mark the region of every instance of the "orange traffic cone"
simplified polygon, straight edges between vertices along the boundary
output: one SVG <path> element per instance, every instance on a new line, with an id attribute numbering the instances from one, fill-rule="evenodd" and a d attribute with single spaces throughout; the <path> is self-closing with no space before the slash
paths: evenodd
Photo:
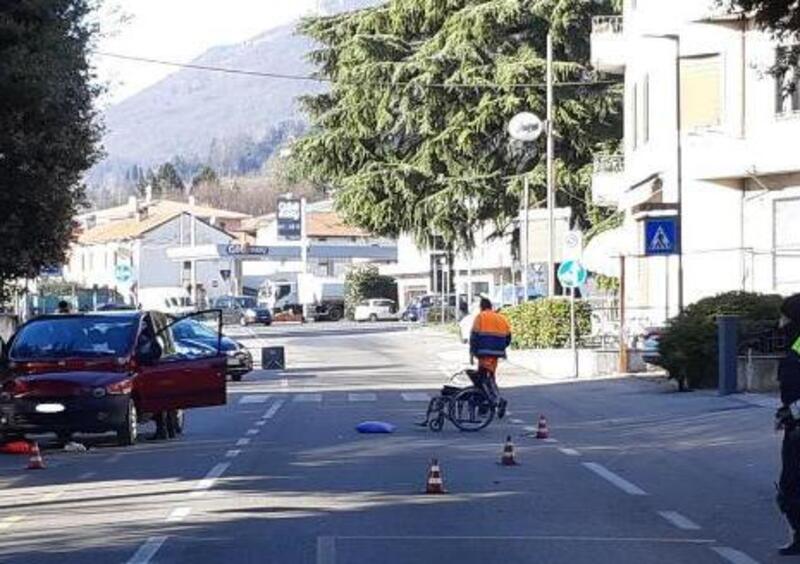
<path id="1" fill-rule="evenodd" d="M 38 469 L 44 469 L 45 467 L 38 444 L 39 443 L 34 442 L 33 445 L 32 450 L 27 469 L 31 470 Z"/>
<path id="2" fill-rule="evenodd" d="M 536 439 L 549 439 L 549 430 L 546 417 L 544 415 L 540 415 L 538 422 L 538 426 L 536 434 Z"/>
<path id="3" fill-rule="evenodd" d="M 433 459 L 428 473 L 426 488 L 426 494 L 442 494 L 446 493 L 443 482 L 442 473 L 437 459 Z"/>
<path id="4" fill-rule="evenodd" d="M 510 466 L 519 465 L 515 458 L 515 448 L 512 441 L 511 436 L 508 436 L 506 440 L 503 452 L 501 459 L 501 464 L 505 466 Z"/>

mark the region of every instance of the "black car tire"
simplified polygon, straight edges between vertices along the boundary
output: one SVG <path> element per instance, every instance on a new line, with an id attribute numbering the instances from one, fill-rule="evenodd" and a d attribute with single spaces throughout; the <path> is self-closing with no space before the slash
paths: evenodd
<path id="1" fill-rule="evenodd" d="M 135 404 L 131 397 L 128 401 L 125 418 L 125 423 L 117 431 L 117 441 L 120 446 L 130 446 L 135 444 L 138 436 L 138 416 Z"/>
<path id="2" fill-rule="evenodd" d="M 344 314 L 343 310 L 339 308 L 333 308 L 330 310 L 329 317 L 330 321 L 334 322 L 338 322 L 339 321 L 343 318 Z"/>
<path id="3" fill-rule="evenodd" d="M 378 317 L 376 313 L 375 315 L 374 313 L 369 316 L 369 321 L 374 323 L 378 321 Z"/>
<path id="4" fill-rule="evenodd" d="M 243 374 L 239 373 L 235 373 L 237 374 L 232 374 L 231 377 L 232 381 L 237 382 L 241 382 L 242 380 Z"/>

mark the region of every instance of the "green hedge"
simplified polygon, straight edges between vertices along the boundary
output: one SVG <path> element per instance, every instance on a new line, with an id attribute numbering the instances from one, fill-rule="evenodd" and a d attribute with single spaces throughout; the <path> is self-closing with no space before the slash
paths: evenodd
<path id="1" fill-rule="evenodd" d="M 740 332 L 747 332 L 755 327 L 776 323 L 780 316 L 780 307 L 782 300 L 781 296 L 741 292 L 730 292 L 706 298 L 688 306 L 682 314 L 670 320 L 659 342 L 660 357 L 657 364 L 665 368 L 671 378 L 677 381 L 680 389 L 716 387 L 718 382 L 718 357 L 716 316 L 724 314 L 741 316 Z"/>
<path id="2" fill-rule="evenodd" d="M 561 348 L 569 346 L 570 340 L 570 304 L 568 299 L 541 299 L 505 309 L 501 312 L 508 318 L 512 328 L 512 347 L 520 349 Z M 575 304 L 576 310 L 576 331 L 578 339 L 591 332 L 591 309 L 588 303 L 577 300 Z"/>

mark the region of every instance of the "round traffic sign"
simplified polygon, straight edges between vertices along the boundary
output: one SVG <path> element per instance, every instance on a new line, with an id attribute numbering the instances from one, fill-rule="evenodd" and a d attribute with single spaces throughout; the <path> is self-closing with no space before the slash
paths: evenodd
<path id="1" fill-rule="evenodd" d="M 130 265 L 126 264 L 118 264 L 115 268 L 115 278 L 117 282 L 122 283 L 126 283 L 130 281 L 132 277 L 132 269 Z"/>
<path id="2" fill-rule="evenodd" d="M 585 267 L 584 268 L 578 260 L 568 260 L 561 264 L 558 270 L 557 274 L 559 282 L 566 288 L 574 288 L 582 286 L 586 281 L 588 276 L 588 272 Z"/>

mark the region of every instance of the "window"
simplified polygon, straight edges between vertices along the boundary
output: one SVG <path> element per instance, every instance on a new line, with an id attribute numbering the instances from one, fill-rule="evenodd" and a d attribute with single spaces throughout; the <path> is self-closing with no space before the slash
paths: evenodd
<path id="1" fill-rule="evenodd" d="M 721 57 L 717 54 L 683 58 L 680 63 L 680 72 L 681 86 L 680 90 L 682 127 L 687 130 L 720 126 L 722 121 L 722 74 Z"/>
<path id="2" fill-rule="evenodd" d="M 650 90 L 649 85 L 649 75 L 645 75 L 642 84 L 642 116 L 641 120 L 642 128 L 642 140 L 644 144 L 648 143 L 650 138 L 649 121 L 649 115 L 650 105 L 649 94 Z"/>
<path id="3" fill-rule="evenodd" d="M 779 115 L 789 113 L 800 111 L 800 77 L 792 68 L 785 72 L 775 76 L 775 113 Z M 786 48 L 778 48 L 776 55 L 776 59 L 780 61 L 786 57 Z"/>
<path id="4" fill-rule="evenodd" d="M 638 85 L 634 83 L 633 88 L 632 99 L 633 101 L 631 115 L 632 113 L 632 141 L 633 149 L 636 149 L 638 146 L 638 134 L 639 130 L 638 125 Z"/>

